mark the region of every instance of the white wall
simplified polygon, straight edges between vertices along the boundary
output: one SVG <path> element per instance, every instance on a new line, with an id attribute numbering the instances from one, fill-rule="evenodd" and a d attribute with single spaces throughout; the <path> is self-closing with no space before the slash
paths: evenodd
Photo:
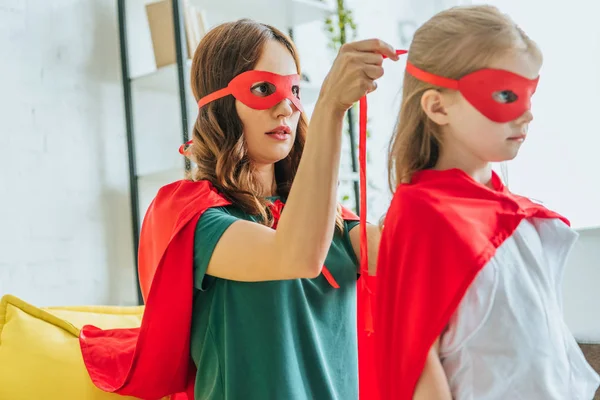
<path id="1" fill-rule="evenodd" d="M 565 274 L 564 290 L 565 316 L 569 326 L 579 340 L 600 342 L 600 320 L 598 312 L 600 304 L 600 197 L 598 150 L 600 146 L 600 126 L 593 121 L 600 105 L 597 94 L 600 89 L 600 28 L 595 17 L 600 11 L 600 3 L 590 0 L 574 0 L 567 3 L 538 0 L 487 0 L 511 16 L 542 49 L 544 58 L 538 90 L 533 98 L 532 109 L 535 118 L 530 128 L 529 136 L 519 155 L 508 167 L 508 180 L 512 190 L 542 201 L 549 207 L 558 211 L 571 220 L 572 226 L 582 233 L 570 257 Z"/>
<path id="2" fill-rule="evenodd" d="M 115 1 L 73 0 L 2 1 L 0 5 L 0 149 L 0 295 L 11 293 L 38 305 L 77 304 L 134 304 L 135 294 L 130 227 L 127 160 L 119 58 Z"/>
<path id="3" fill-rule="evenodd" d="M 530 128 L 530 134 L 519 155 L 509 166 L 509 178 L 512 189 L 538 199 L 567 216 L 575 228 L 600 227 L 600 195 L 598 153 L 600 146 L 600 126 L 594 121 L 600 104 L 597 94 L 600 89 L 600 26 L 595 18 L 600 12 L 600 3 L 592 0 L 576 0 L 565 2 L 550 2 L 542 0 L 492 0 L 485 3 L 492 3 L 511 16 L 542 49 L 544 58 L 538 90 L 533 98 L 532 109 L 535 118 Z"/>

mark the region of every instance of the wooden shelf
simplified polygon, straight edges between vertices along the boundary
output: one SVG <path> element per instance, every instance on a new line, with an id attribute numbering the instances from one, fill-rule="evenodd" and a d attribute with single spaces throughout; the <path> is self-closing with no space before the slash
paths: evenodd
<path id="1" fill-rule="evenodd" d="M 176 71 L 176 64 L 172 64 L 156 69 L 156 70 L 143 75 L 132 77 L 132 83 L 136 89 L 173 93 L 177 93 L 178 89 L 178 85 Z M 188 60 L 186 64 L 186 71 L 184 72 L 188 77 L 191 64 L 191 60 Z"/>
<path id="2" fill-rule="evenodd" d="M 358 182 L 360 177 L 358 172 L 341 172 L 339 178 L 340 182 Z"/>
<path id="3" fill-rule="evenodd" d="M 160 184 L 160 186 L 163 186 L 174 181 L 183 179 L 185 174 L 182 160 L 182 166 L 179 168 L 171 168 L 157 171 L 145 174 L 138 175 L 138 182 L 145 184 Z"/>
<path id="4" fill-rule="evenodd" d="M 184 178 L 184 173 L 183 160 L 181 168 L 173 168 L 161 170 L 145 174 L 141 174 L 137 176 L 140 213 L 140 218 L 143 218 L 150 204 L 155 197 L 160 188 L 168 184 Z"/>
<path id="5" fill-rule="evenodd" d="M 600 216 L 597 212 L 591 213 L 579 214 L 575 215 L 571 215 L 566 211 L 565 214 L 571 223 L 571 227 L 575 230 L 581 233 L 591 234 L 596 233 L 600 234 Z"/>
<path id="6" fill-rule="evenodd" d="M 600 226 L 596 225 L 588 225 L 590 226 L 584 225 L 574 225 L 573 227 L 576 231 L 580 233 L 591 234 L 597 234 L 600 238 Z"/>

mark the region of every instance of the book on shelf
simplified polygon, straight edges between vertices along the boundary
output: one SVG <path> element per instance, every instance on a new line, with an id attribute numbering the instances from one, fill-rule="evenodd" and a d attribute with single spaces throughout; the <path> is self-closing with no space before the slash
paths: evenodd
<path id="1" fill-rule="evenodd" d="M 161 0 L 161 1 L 150 3 L 146 5 L 146 13 L 150 30 L 150 34 L 155 58 L 156 68 L 160 68 L 166 66 L 171 65 L 176 63 L 176 56 L 172 1 L 170 0 Z M 200 41 L 206 33 L 208 29 L 205 10 L 199 9 L 191 4 L 186 0 L 183 1 L 183 17 L 188 59 L 191 59 Z"/>

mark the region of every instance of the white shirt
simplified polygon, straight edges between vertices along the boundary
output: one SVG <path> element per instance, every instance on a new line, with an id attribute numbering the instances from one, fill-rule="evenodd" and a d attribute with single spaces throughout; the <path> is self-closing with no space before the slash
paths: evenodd
<path id="1" fill-rule="evenodd" d="M 501 245 L 492 259 L 485 265 L 467 291 L 441 340 L 440 355 L 454 400 L 591 400 L 600 383 L 600 378 L 587 362 L 574 338 L 565 324 L 562 313 L 562 285 L 563 271 L 569 251 L 579 235 L 560 220 L 534 218 L 522 221 L 512 236 Z"/>

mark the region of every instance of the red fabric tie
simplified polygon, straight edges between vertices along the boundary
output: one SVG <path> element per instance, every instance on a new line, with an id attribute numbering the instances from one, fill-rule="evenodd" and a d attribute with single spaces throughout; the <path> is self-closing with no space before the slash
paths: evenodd
<path id="1" fill-rule="evenodd" d="M 278 199 L 274 202 L 272 202 L 268 204 L 268 208 L 272 215 L 274 220 L 273 223 L 272 228 L 276 230 L 284 205 L 284 203 Z"/>
<path id="2" fill-rule="evenodd" d="M 369 281 L 367 232 L 366 231 L 367 199 L 366 200 L 367 185 L 366 162 L 367 122 L 367 96 L 365 95 L 359 100 L 359 163 L 360 211 L 359 215 L 360 233 L 360 268 L 361 276 L 364 277 L 360 286 L 360 290 L 363 291 L 363 298 L 365 302 L 363 310 L 364 312 L 364 319 L 365 329 L 369 335 L 374 331 L 373 327 L 372 306 L 373 285 Z M 397 55 L 407 54 L 407 50 L 396 50 Z"/>

